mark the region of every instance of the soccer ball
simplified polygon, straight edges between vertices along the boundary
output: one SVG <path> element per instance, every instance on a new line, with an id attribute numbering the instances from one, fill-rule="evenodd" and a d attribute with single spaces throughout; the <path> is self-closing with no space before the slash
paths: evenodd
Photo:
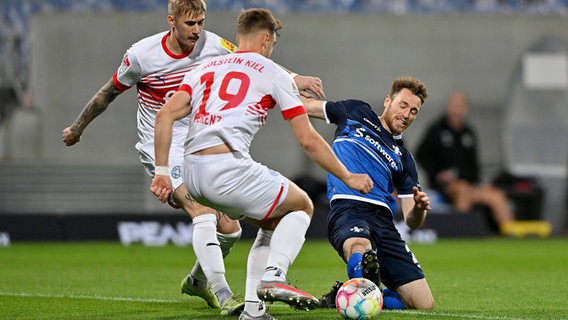
<path id="1" fill-rule="evenodd" d="M 368 279 L 362 278 L 353 278 L 344 283 L 340 288 L 336 296 L 336 303 L 337 311 L 346 319 L 362 320 L 367 319 L 375 319 L 381 312 L 383 304 L 382 294 L 378 286 Z"/>

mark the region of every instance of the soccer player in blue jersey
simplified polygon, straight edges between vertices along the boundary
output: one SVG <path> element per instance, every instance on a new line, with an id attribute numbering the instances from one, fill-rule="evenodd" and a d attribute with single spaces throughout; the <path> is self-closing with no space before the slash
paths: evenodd
<path id="1" fill-rule="evenodd" d="M 427 211 L 431 210 L 429 197 L 420 188 L 415 161 L 411 154 L 403 145 L 401 135 L 415 119 L 428 95 L 426 86 L 416 78 L 401 77 L 394 80 L 391 90 L 384 100 L 384 109 L 381 116 L 374 112 L 369 104 L 360 100 L 322 101 L 311 99 L 303 100 L 309 115 L 337 125 L 332 150 L 351 172 L 366 173 L 373 179 L 374 188 L 366 195 L 351 189 L 335 177 L 328 175 L 328 197 L 331 207 L 327 220 L 329 241 L 346 263 L 349 278 L 363 277 L 371 280 L 379 286 L 383 283 L 384 309 L 433 309 L 435 303 L 421 267 L 395 227 L 394 218 L 397 208 L 396 194 L 399 198 L 405 222 L 412 230 L 423 225 Z M 337 281 L 331 291 L 320 299 L 322 307 L 335 308 L 335 294 L 342 283 Z"/>

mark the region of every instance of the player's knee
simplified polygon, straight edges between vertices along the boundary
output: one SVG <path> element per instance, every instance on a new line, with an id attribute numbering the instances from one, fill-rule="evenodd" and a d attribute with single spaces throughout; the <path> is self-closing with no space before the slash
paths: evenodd
<path id="1" fill-rule="evenodd" d="M 239 222 L 238 220 L 234 220 L 221 213 L 217 216 L 218 221 L 217 230 L 219 233 L 226 234 L 231 234 L 236 233 L 241 231 L 241 227 Z"/>
<path id="2" fill-rule="evenodd" d="M 306 213 L 310 218 L 313 216 L 314 211 L 314 207 L 313 203 L 307 194 L 303 193 L 301 197 L 299 197 L 295 204 L 293 209 L 290 211 L 302 211 Z"/>
<path id="3" fill-rule="evenodd" d="M 294 203 L 292 206 L 291 211 L 303 211 L 307 213 L 311 217 L 314 211 L 314 206 L 312 201 L 308 194 L 301 188 L 292 182 L 290 182 L 288 196 L 292 203 Z"/>
<path id="4" fill-rule="evenodd" d="M 430 296 L 431 297 L 420 299 L 414 303 L 414 308 L 412 309 L 425 310 L 431 310 L 435 308 L 435 303 L 434 299 Z"/>
<path id="5" fill-rule="evenodd" d="M 354 237 L 346 240 L 343 245 L 344 257 L 348 260 L 354 253 L 358 253 L 363 254 L 366 250 L 371 248 L 371 243 L 369 239 L 363 238 Z"/>
<path id="6" fill-rule="evenodd" d="M 427 310 L 434 309 L 435 303 L 433 296 L 424 278 L 399 287 L 397 291 L 405 304 L 406 308 L 410 309 Z"/>
<path id="7" fill-rule="evenodd" d="M 307 215 L 311 218 L 313 217 L 314 211 L 314 206 L 311 200 L 307 199 L 310 200 L 306 203 L 304 211 L 303 209 L 302 211 L 306 212 Z"/>

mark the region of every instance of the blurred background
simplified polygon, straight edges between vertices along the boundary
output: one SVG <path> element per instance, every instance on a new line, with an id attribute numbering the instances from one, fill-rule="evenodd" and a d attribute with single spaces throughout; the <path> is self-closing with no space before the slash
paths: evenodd
<path id="1" fill-rule="evenodd" d="M 206 28 L 235 43 L 236 18 L 241 8 L 262 7 L 272 9 L 284 26 L 272 59 L 298 73 L 322 77 L 328 100 L 355 98 L 367 101 L 380 113 L 392 80 L 399 75 L 412 75 L 426 83 L 431 95 L 414 124 L 404 135 L 406 146 L 413 152 L 427 125 L 443 112 L 447 95 L 456 89 L 469 93 L 471 107 L 469 120 L 478 132 L 483 181 L 488 181 L 501 172 L 534 179 L 543 190 L 543 198 L 530 217 L 549 222 L 554 236 L 565 235 L 567 221 L 568 107 L 568 0 L 262 0 L 240 1 L 208 0 Z M 142 38 L 167 29 L 166 16 L 167 1 L 101 0 L 0 0 L 0 235 L 16 240 L 116 238 L 116 219 L 128 220 L 185 219 L 181 214 L 163 215 L 174 211 L 158 202 L 149 191 L 150 180 L 139 163 L 136 151 L 136 106 L 135 89 L 124 93 L 86 129 L 78 146 L 65 147 L 61 140 L 61 130 L 71 124 L 91 97 L 113 74 L 130 45 Z M 274 111 L 253 144 L 252 156 L 313 191 L 314 202 L 325 210 L 324 172 L 305 157 L 279 113 Z M 440 222 L 434 228 L 454 228 L 458 225 L 440 202 L 431 218 Z M 335 126 L 315 121 L 316 129 L 331 142 Z M 325 237 L 325 212 L 321 221 L 312 225 L 313 235 Z M 472 221 L 465 221 L 460 228 L 477 228 Z M 103 230 L 110 223 L 112 231 L 94 232 L 98 225 Z"/>

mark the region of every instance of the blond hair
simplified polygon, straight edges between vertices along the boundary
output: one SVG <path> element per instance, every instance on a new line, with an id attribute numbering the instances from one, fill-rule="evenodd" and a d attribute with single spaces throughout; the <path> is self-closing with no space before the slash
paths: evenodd
<path id="1" fill-rule="evenodd" d="M 192 18 L 200 15 L 206 13 L 207 8 L 205 2 L 202 0 L 168 0 L 168 15 L 171 15 L 175 17 L 178 17 L 185 14 L 190 14 Z"/>

